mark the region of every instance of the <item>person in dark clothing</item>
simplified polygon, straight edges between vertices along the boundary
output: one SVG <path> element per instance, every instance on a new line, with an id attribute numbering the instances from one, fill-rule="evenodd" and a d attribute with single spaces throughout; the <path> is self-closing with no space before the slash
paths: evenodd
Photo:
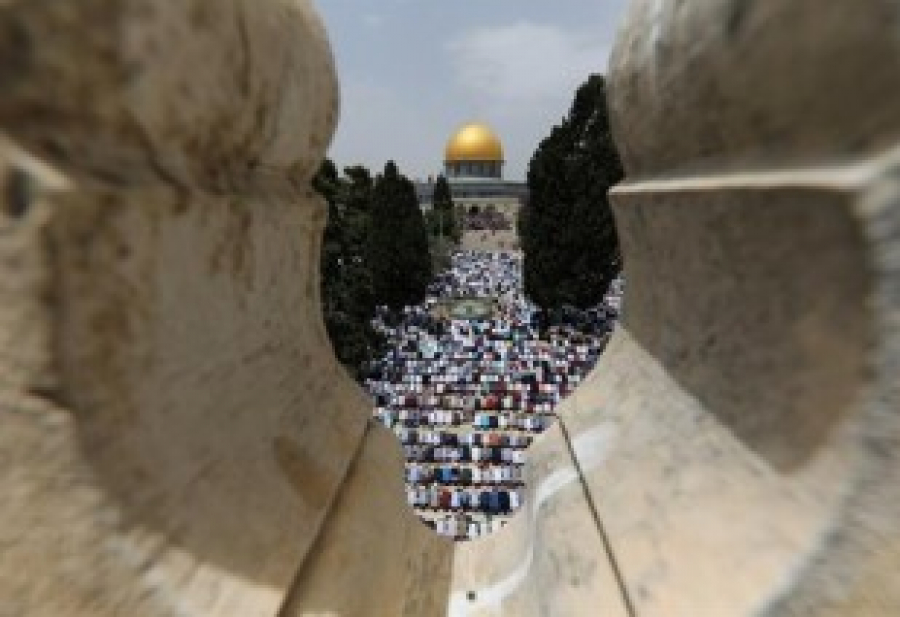
<path id="1" fill-rule="evenodd" d="M 480 493 L 479 498 L 479 509 L 484 512 L 488 512 L 490 508 L 490 500 L 489 493 L 485 491 L 485 492 Z"/>
<path id="2" fill-rule="evenodd" d="M 471 468 L 463 468 L 460 473 L 460 483 L 465 486 L 470 486 L 472 482 L 473 476 Z"/>
<path id="3" fill-rule="evenodd" d="M 500 504 L 499 495 L 497 491 L 490 491 L 488 494 L 488 512 L 491 514 L 500 514 Z"/>
<path id="4" fill-rule="evenodd" d="M 510 514 L 510 501 L 509 494 L 506 490 L 501 490 L 498 494 L 499 508 L 502 513 L 506 514 Z"/>

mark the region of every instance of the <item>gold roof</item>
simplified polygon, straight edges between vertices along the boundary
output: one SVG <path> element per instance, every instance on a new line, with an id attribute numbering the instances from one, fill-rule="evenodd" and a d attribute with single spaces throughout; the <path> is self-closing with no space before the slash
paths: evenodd
<path id="1" fill-rule="evenodd" d="M 469 123 L 460 128 L 447 144 L 445 155 L 445 161 L 450 162 L 466 161 L 503 162 L 503 152 L 501 143 L 495 134 L 488 126 L 478 123 Z"/>

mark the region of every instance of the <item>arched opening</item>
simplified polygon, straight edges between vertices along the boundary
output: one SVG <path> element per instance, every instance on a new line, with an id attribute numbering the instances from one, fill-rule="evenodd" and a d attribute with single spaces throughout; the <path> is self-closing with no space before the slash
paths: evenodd
<path id="1" fill-rule="evenodd" d="M 419 295 L 395 303 L 376 302 L 371 321 L 357 328 L 351 319 L 366 297 L 353 291 L 366 280 L 362 265 L 375 254 L 392 263 L 403 250 L 407 264 L 392 285 L 405 283 L 416 264 L 408 242 L 396 242 L 411 227 L 400 219 L 417 214 L 393 208 L 395 200 L 383 200 L 381 195 L 395 195 L 404 182 L 390 180 L 388 168 L 373 180 L 359 171 L 347 170 L 343 177 L 326 164 L 315 182 L 331 204 L 332 218 L 326 228 L 322 255 L 323 307 L 338 357 L 345 359 L 362 350 L 367 354 L 363 369 L 354 373 L 373 399 L 373 417 L 396 436 L 403 451 L 406 504 L 439 535 L 457 540 L 479 539 L 502 528 L 524 503 L 526 453 L 534 438 L 554 425 L 556 406 L 578 387 L 604 350 L 617 318 L 621 285 L 614 287 L 610 296 L 600 296 L 589 306 L 567 303 L 543 310 L 525 291 L 524 253 L 511 248 L 519 242 L 507 212 L 519 210 L 519 202 L 498 194 L 469 199 L 459 206 L 465 214 L 464 235 Z M 361 206 L 345 196 L 369 194 L 369 203 Z M 382 264 L 368 261 L 373 276 L 377 273 Z M 373 244 L 378 237 L 384 238 L 386 251 Z"/>
<path id="2" fill-rule="evenodd" d="M 398 173 L 393 162 L 374 178 L 369 205 L 358 210 L 370 222 L 361 231 L 353 228 L 360 219 L 347 213 L 357 206 L 346 198 L 369 186 L 337 187 L 326 193 L 333 205 L 333 219 L 325 233 L 323 282 L 352 270 L 341 283 L 323 293 L 327 324 L 355 350 L 365 349 L 367 333 L 381 338 L 381 347 L 372 346 L 360 381 L 373 398 L 375 418 L 397 436 L 403 453 L 407 504 L 439 535 L 459 540 L 480 538 L 500 529 L 521 506 L 524 494 L 526 451 L 534 438 L 553 425 L 556 406 L 572 393 L 598 361 L 618 316 L 619 285 L 610 296 L 603 295 L 621 267 L 612 215 L 596 177 L 613 183 L 621 176 L 614 147 L 605 136 L 608 124 L 573 112 L 547 138 L 553 147 L 535 149 L 539 165 L 568 180 L 564 191 L 557 179 L 537 175 L 526 183 L 506 183 L 485 179 L 500 163 L 500 140 L 484 126 L 470 125 L 456 133 L 446 149 L 446 166 L 458 169 L 465 179 L 433 190 L 423 232 L 437 238 L 416 236 L 418 212 L 397 206 L 408 182 L 389 180 Z M 346 239 L 357 238 L 368 246 L 350 253 L 362 256 L 372 274 L 373 316 L 353 337 L 353 315 L 366 298 L 348 298 L 366 276 L 352 267 L 356 257 L 325 262 Z M 606 118 L 604 78 L 591 75 L 575 96 L 599 118 Z M 457 199 L 466 212 L 456 239 L 436 206 L 449 200 Z M 510 220 L 521 211 L 521 194 L 534 192 L 523 231 Z M 410 247 L 427 245 L 431 254 L 430 284 L 417 274 L 424 253 Z M 394 290 L 413 290 L 409 293 L 394 299 Z M 590 141 L 591 149 L 576 146 Z"/>

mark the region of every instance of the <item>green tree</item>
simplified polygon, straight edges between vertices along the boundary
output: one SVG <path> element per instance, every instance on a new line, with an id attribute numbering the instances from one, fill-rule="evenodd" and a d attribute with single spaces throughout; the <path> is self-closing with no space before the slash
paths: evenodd
<path id="1" fill-rule="evenodd" d="M 372 188 L 372 182 L 368 171 L 360 167 L 345 169 L 346 179 L 340 178 L 332 161 L 325 159 L 312 184 L 326 200 L 328 208 L 328 218 L 324 232 L 321 253 L 321 300 L 325 325 L 337 357 L 355 377 L 360 378 L 363 365 L 379 353 L 384 343 L 371 324 L 376 304 L 369 265 L 365 259 L 365 239 L 367 235 Z"/>
<path id="2" fill-rule="evenodd" d="M 439 175 L 435 183 L 432 201 L 432 207 L 426 218 L 427 225 L 431 239 L 438 238 L 437 244 L 445 244 L 444 239 L 449 238 L 452 244 L 458 244 L 461 239 L 461 228 L 453 202 L 451 190 L 449 183 L 443 175 Z"/>
<path id="3" fill-rule="evenodd" d="M 313 181 L 313 186 L 322 196 L 326 200 L 328 218 L 324 232 L 320 260 L 320 270 L 323 308 L 327 319 L 332 289 L 339 279 L 343 246 L 343 236 L 338 205 L 338 196 L 341 190 L 340 183 L 335 165 L 330 159 L 325 159 Z"/>
<path id="4" fill-rule="evenodd" d="M 429 242 L 432 261 L 432 270 L 435 272 L 443 270 L 450 266 L 452 253 L 461 240 L 462 229 L 452 197 L 452 193 L 449 183 L 443 175 L 439 175 L 435 182 L 432 200 L 432 207 L 425 216 L 426 224 L 429 235 Z"/>
<path id="5" fill-rule="evenodd" d="M 413 183 L 399 172 L 395 163 L 389 160 L 384 171 L 375 179 L 367 247 L 367 255 L 371 270 L 375 297 L 379 304 L 384 304 L 394 310 L 421 302 L 424 298 L 432 275 L 432 270 L 426 226 L 418 201 Z"/>
<path id="6" fill-rule="evenodd" d="M 530 162 L 528 171 L 529 201 L 520 216 L 519 229 L 524 257 L 523 279 L 526 294 L 543 308 L 556 308 L 567 304 L 582 308 L 597 304 L 622 266 L 617 236 L 607 194 L 609 189 L 623 178 L 622 168 L 611 134 L 608 120 L 604 77 L 593 74 L 577 91 L 569 113 L 539 145 Z"/>
<path id="7" fill-rule="evenodd" d="M 436 178 L 433 194 L 433 205 L 436 210 L 451 210 L 453 207 L 453 202 L 451 189 L 449 183 L 444 175 L 440 174 Z"/>
<path id="8" fill-rule="evenodd" d="M 343 220 L 348 249 L 352 251 L 353 256 L 364 260 L 366 256 L 366 246 L 371 214 L 374 182 L 368 169 L 361 166 L 344 167 L 345 179 L 343 185 L 344 192 L 342 197 L 343 209 Z"/>

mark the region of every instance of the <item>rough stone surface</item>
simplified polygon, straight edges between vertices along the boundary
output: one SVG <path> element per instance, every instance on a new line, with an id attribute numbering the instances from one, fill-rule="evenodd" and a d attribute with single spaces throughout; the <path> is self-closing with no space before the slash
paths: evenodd
<path id="1" fill-rule="evenodd" d="M 900 39 L 896 36 L 900 7 L 895 0 L 861 0 L 850 5 L 838 0 L 793 0 L 782 2 L 753 2 L 746 0 L 707 0 L 703 2 L 664 2 L 657 0 L 633 0 L 610 59 L 611 118 L 623 160 L 630 178 L 669 177 L 682 174 L 705 175 L 711 171 L 805 167 L 811 163 L 859 157 L 894 147 L 900 134 L 895 112 L 900 100 Z"/>
<path id="2" fill-rule="evenodd" d="M 325 208 L 307 185 L 334 128 L 336 96 L 331 58 L 320 27 L 305 2 L 123 2 L 3 3 L 0 14 L 8 72 L 0 110 L 3 207 L 0 217 L 0 446 L 4 499 L 0 508 L 0 615 L 273 615 L 279 611 L 332 506 L 366 430 L 368 404 L 334 359 L 319 314 L 318 255 Z"/>
<path id="3" fill-rule="evenodd" d="M 316 259 L 323 208 L 317 200 L 299 194 L 293 203 L 264 196 L 231 200 L 193 192 L 185 198 L 165 188 L 128 192 L 74 189 L 44 196 L 38 187 L 31 209 L 0 241 L 6 254 L 4 280 L 31 282 L 32 320 L 17 311 L 2 320 L 28 335 L 4 349 L 4 363 L 17 368 L 19 384 L 4 384 L 3 402 L 39 407 L 35 411 L 4 414 L 5 470 L 14 499 L 4 501 L 22 525 L 40 535 L 45 553 L 22 541 L 25 529 L 4 525 L 12 543 L 0 585 L 51 579 L 56 565 L 59 579 L 74 582 L 57 593 L 30 599 L 19 614 L 38 614 L 38 609 L 85 584 L 85 614 L 99 614 L 105 600 L 91 587 L 101 580 L 105 561 L 117 579 L 131 572 L 131 585 L 109 583 L 116 596 L 152 597 L 163 615 L 186 608 L 201 614 L 269 614 L 278 604 L 327 512 L 365 427 L 365 402 L 333 360 L 320 322 L 306 316 L 318 314 Z M 47 424 L 67 434 L 51 455 L 34 457 Z M 53 498 L 69 506 L 49 505 L 37 489 L 39 477 L 51 482 Z M 23 567 L 19 548 L 35 561 L 33 569 Z"/>
<path id="4" fill-rule="evenodd" d="M 533 443 L 529 450 L 528 474 L 526 478 L 527 496 L 520 511 L 510 524 L 497 533 L 479 541 L 460 544 L 456 550 L 453 589 L 450 601 L 451 617 L 514 615 L 522 616 L 595 614 L 616 617 L 627 615 L 596 522 L 586 501 L 586 494 L 572 459 L 571 452 L 559 426 L 555 425 Z M 591 450 L 591 456 L 601 457 L 614 434 L 604 426 L 585 432 L 573 447 Z"/>
<path id="5" fill-rule="evenodd" d="M 164 182 L 179 187 L 194 184 L 222 194 L 249 191 L 273 182 L 282 184 L 288 175 L 302 185 L 316 170 L 336 124 L 337 97 L 333 65 L 323 31 L 307 0 L 223 0 L 212 3 L 205 0 L 78 0 L 74 2 L 35 2 L 28 0 L 5 0 L 0 6 L 0 30 L 3 34 L 3 98 L 0 102 L 0 122 L 7 133 L 23 145 L 80 178 L 85 176 L 116 186 Z"/>
<path id="6" fill-rule="evenodd" d="M 396 616 L 440 615 L 445 609 L 448 597 L 454 544 L 451 540 L 439 538 L 414 515 L 402 498 L 405 488 L 402 478 L 403 460 L 394 434 L 373 422 L 368 429 L 362 448 L 345 481 L 328 521 L 304 563 L 282 614 L 289 616 L 312 614 Z"/>
<path id="7" fill-rule="evenodd" d="M 567 422 L 575 433 L 606 419 L 624 427 L 605 468 L 587 475 L 616 551 L 638 614 L 882 615 L 900 613 L 900 599 L 888 573 L 900 566 L 900 462 L 895 453 L 900 431 L 898 388 L 898 222 L 896 72 L 900 51 L 895 33 L 900 3 L 874 0 L 850 7 L 840 2 L 753 3 L 724 0 L 695 5 L 636 0 L 611 59 L 611 114 L 630 180 L 613 192 L 629 285 L 624 328 L 586 386 L 575 396 Z"/>
<path id="8" fill-rule="evenodd" d="M 625 320 L 593 374 L 558 410 L 608 543 L 604 548 L 620 573 L 633 614 L 666 616 L 773 615 L 900 615 L 895 573 L 900 565 L 900 462 L 896 454 L 899 435 L 900 265 L 900 186 L 897 182 L 897 25 L 900 3 L 884 0 L 851 6 L 835 1 L 671 3 L 635 0 L 610 61 L 611 114 L 629 179 L 612 193 L 628 278 Z M 530 614 L 541 604 L 535 589 L 557 586 L 564 575 L 539 573 L 534 586 L 506 584 L 523 566 L 503 561 L 511 545 L 532 543 L 550 554 L 559 544 L 539 544 L 535 528 L 518 520 L 487 546 L 502 559 L 485 565 L 476 545 L 457 551 L 457 588 L 467 576 L 492 592 L 503 587 L 505 602 L 493 613 Z M 584 599 L 560 613 L 597 614 Z M 581 532 L 574 559 L 601 552 L 587 549 Z M 534 446 L 538 466 L 543 440 Z"/>

